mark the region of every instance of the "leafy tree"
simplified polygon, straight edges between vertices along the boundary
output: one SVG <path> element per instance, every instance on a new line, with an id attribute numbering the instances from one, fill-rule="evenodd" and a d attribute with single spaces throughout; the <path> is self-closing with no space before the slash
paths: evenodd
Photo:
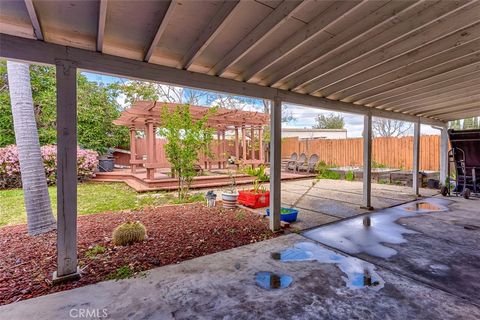
<path id="1" fill-rule="evenodd" d="M 460 130 L 461 129 L 461 125 L 460 120 L 453 120 L 455 121 L 450 121 L 449 123 L 449 127 L 452 129 L 456 130 Z"/>
<path id="2" fill-rule="evenodd" d="M 77 88 L 78 104 L 78 139 L 80 146 L 101 152 L 105 152 L 107 148 L 117 146 L 128 147 L 128 128 L 115 125 L 111 122 L 120 116 L 120 107 L 116 98 L 122 93 L 116 86 L 106 86 L 90 81 L 83 75 L 79 73 L 77 77 L 78 84 Z M 30 65 L 30 74 L 35 118 L 38 130 L 40 145 L 56 144 L 56 87 L 55 68 L 46 66 Z M 0 147 L 15 143 L 15 137 L 13 129 L 13 120 L 11 110 L 6 66 L 5 62 L 0 62 Z"/>
<path id="3" fill-rule="evenodd" d="M 129 106 L 140 100 L 158 100 L 159 98 L 155 84 L 150 82 L 134 80 L 127 80 L 129 81 L 113 83 L 110 87 L 124 100 L 124 104 Z"/>
<path id="4" fill-rule="evenodd" d="M 206 127 L 206 122 L 210 114 L 217 110 L 213 107 L 209 112 L 199 120 L 193 120 L 188 105 L 181 106 L 177 106 L 175 112 L 169 112 L 168 108 L 164 107 L 162 114 L 162 127 L 159 132 L 166 138 L 167 142 L 164 146 L 166 156 L 172 167 L 172 172 L 177 175 L 179 184 L 178 191 L 178 198 L 184 200 L 188 195 L 188 191 L 191 183 L 196 173 L 194 167 L 198 159 L 199 152 L 208 152 L 210 143 L 213 137 L 214 130 Z"/>
<path id="5" fill-rule="evenodd" d="M 108 147 L 119 147 L 128 148 L 129 144 L 129 129 L 124 126 L 118 126 L 113 124 L 113 120 L 117 119 L 120 114 L 120 109 L 116 100 L 118 93 L 110 87 L 99 84 L 89 81 L 83 76 L 78 76 L 78 83 L 78 141 L 80 146 L 101 152 L 105 152 Z"/>
<path id="6" fill-rule="evenodd" d="M 471 118 L 467 118 L 463 120 L 463 128 L 464 130 L 469 129 L 476 129 L 480 128 L 480 126 L 479 121 L 477 117 L 473 117 Z M 457 121 L 459 121 L 458 119 Z"/>
<path id="7" fill-rule="evenodd" d="M 315 119 L 317 123 L 313 126 L 313 128 L 320 129 L 343 129 L 345 124 L 343 116 L 339 114 L 334 113 L 330 113 L 327 115 L 323 115 L 325 114 L 318 115 L 316 119 Z"/>

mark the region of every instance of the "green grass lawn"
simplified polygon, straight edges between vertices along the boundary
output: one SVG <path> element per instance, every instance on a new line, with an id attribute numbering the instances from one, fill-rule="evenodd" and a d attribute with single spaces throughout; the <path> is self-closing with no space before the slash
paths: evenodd
<path id="1" fill-rule="evenodd" d="M 148 206 L 154 206 L 171 203 L 178 203 L 178 201 L 172 193 L 160 192 L 162 193 L 138 193 L 129 187 L 122 183 L 83 183 L 78 185 L 78 215 L 85 215 L 107 211 L 115 211 L 129 209 L 137 209 Z M 9 190 L 0 190 L 0 226 L 26 223 L 26 215 L 22 189 L 13 189 Z M 54 213 L 56 216 L 56 186 L 48 187 Z M 203 200 L 203 196 L 192 196 L 188 202 Z"/>

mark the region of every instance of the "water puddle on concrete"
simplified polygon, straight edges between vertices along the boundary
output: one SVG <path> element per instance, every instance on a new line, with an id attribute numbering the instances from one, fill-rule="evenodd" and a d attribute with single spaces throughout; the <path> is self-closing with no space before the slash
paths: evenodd
<path id="1" fill-rule="evenodd" d="M 369 215 L 366 222 L 366 216 L 358 217 L 308 231 L 303 234 L 306 237 L 340 250 L 351 254 L 364 253 L 381 258 L 388 259 L 398 252 L 385 244 L 400 244 L 406 242 L 403 234 L 413 234 L 417 233 L 395 222 L 401 218 L 410 217 L 431 212 L 446 211 L 449 209 L 445 206 L 450 202 L 439 198 L 431 198 L 383 210 Z"/>
<path id="2" fill-rule="evenodd" d="M 406 205 L 406 206 L 402 208 L 407 211 L 420 212 L 430 212 L 441 211 L 445 211 L 445 209 L 443 206 L 439 206 L 433 203 L 429 202 L 420 201 L 414 203 L 410 205 Z"/>
<path id="3" fill-rule="evenodd" d="M 283 274 L 277 274 L 270 272 L 263 271 L 256 273 L 255 278 L 257 285 L 265 289 L 269 290 L 278 289 L 282 289 L 288 287 L 293 281 L 293 277 Z"/>
<path id="4" fill-rule="evenodd" d="M 336 264 L 343 273 L 347 276 L 342 278 L 345 282 L 347 287 L 352 289 L 369 288 L 376 290 L 378 290 L 384 287 L 384 280 L 376 273 L 374 265 L 362 260 L 344 255 L 338 253 L 314 243 L 306 242 L 302 242 L 294 245 L 294 247 L 279 253 L 279 260 L 284 262 L 295 261 L 317 261 L 320 263 Z"/>

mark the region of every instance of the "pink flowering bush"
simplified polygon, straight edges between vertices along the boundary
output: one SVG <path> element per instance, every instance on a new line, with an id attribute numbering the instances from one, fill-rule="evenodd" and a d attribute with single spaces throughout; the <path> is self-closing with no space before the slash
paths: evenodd
<path id="1" fill-rule="evenodd" d="M 21 182 L 20 167 L 17 149 L 15 145 L 11 145 L 0 149 L 0 189 L 15 188 L 21 187 Z M 88 180 L 94 176 L 98 163 L 97 159 L 98 155 L 96 151 L 88 150 L 77 148 L 77 174 L 79 182 Z M 42 147 L 41 146 L 41 151 L 48 185 L 54 185 L 56 182 L 56 178 L 57 156 L 56 145 L 47 145 Z"/>

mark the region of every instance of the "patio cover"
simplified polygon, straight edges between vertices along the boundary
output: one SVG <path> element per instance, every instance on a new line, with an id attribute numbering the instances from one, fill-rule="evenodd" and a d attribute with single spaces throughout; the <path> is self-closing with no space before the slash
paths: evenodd
<path id="1" fill-rule="evenodd" d="M 70 1 L 0 1 L 1 56 L 53 64 L 56 59 L 79 60 L 76 67 L 101 72 L 269 99 L 273 96 L 281 96 L 283 101 L 334 110 L 364 114 L 370 111 L 375 115 L 415 121 L 414 116 L 423 117 L 423 123 L 442 125 L 430 119 L 444 121 L 480 115 L 480 5 L 478 1 L 461 0 L 457 1 L 299 1 L 295 0 L 221 1 Z M 149 67 L 142 67 L 141 61 L 147 62 Z M 28 45 L 34 50 L 24 50 Z"/>

